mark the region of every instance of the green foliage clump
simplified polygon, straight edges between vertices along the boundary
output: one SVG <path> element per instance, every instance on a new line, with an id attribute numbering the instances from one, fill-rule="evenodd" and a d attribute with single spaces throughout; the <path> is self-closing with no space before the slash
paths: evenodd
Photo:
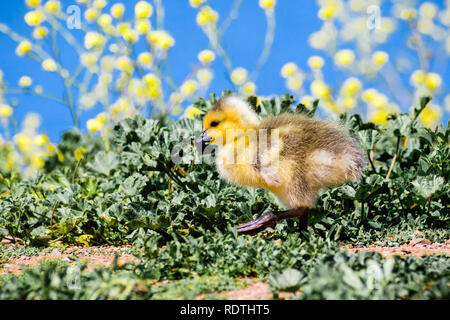
<path id="1" fill-rule="evenodd" d="M 308 230 L 299 234 L 297 221 L 285 221 L 278 224 L 274 233 L 266 236 L 238 236 L 234 226 L 281 207 L 268 191 L 230 185 L 221 180 L 212 161 L 214 153 L 200 156 L 194 143 L 195 136 L 202 130 L 200 118 L 167 123 L 139 116 L 121 121 L 114 127 L 111 138 L 105 143 L 98 138 L 86 137 L 74 131 L 66 132 L 58 146 L 59 153 L 47 160 L 44 170 L 26 180 L 16 173 L 0 178 L 0 235 L 19 237 L 28 245 L 41 246 L 84 244 L 119 244 L 130 243 L 141 250 L 141 262 L 132 271 L 105 271 L 101 274 L 83 273 L 82 280 L 90 289 L 76 295 L 58 291 L 51 296 L 36 287 L 22 287 L 26 282 L 13 277 L 0 286 L 1 296 L 32 298 L 38 291 L 41 298 L 152 298 L 150 281 L 173 280 L 182 281 L 196 277 L 210 277 L 222 275 L 230 279 L 247 276 L 255 276 L 265 280 L 269 275 L 275 291 L 282 288 L 284 283 L 275 276 L 287 269 L 296 269 L 299 273 L 288 287 L 293 290 L 299 288 L 306 298 L 441 298 L 449 294 L 444 279 L 449 270 L 442 267 L 442 261 L 448 261 L 447 257 L 402 260 L 395 258 L 393 266 L 386 266 L 379 255 L 343 254 L 339 248 L 342 243 L 363 244 L 398 244 L 412 239 L 414 230 L 419 230 L 432 241 L 448 240 L 449 220 L 449 128 L 440 126 L 433 130 L 422 127 L 415 119 L 429 101 L 424 98 L 413 116 L 406 114 L 391 115 L 385 127 L 362 121 L 358 115 L 342 115 L 336 120 L 349 128 L 367 154 L 367 165 L 360 181 L 348 182 L 341 186 L 321 190 L 316 205 L 311 211 Z M 296 103 L 290 94 L 257 103 L 256 98 L 249 101 L 262 116 L 290 112 L 314 116 L 318 101 L 310 108 Z M 367 270 L 376 265 L 381 270 L 391 270 L 379 289 L 367 289 Z M 122 277 L 133 284 L 132 288 L 125 286 L 116 293 L 95 292 L 94 287 L 102 281 L 112 283 L 121 282 Z M 194 105 L 204 113 L 217 101 L 212 94 L 207 101 L 202 99 Z M 43 268 L 57 274 L 59 266 L 51 264 Z M 428 263 L 441 265 L 434 274 Z M 145 293 L 136 290 L 142 280 Z M 414 270 L 419 270 L 416 278 L 408 274 Z M 20 277 L 34 277 L 31 271 Z"/>

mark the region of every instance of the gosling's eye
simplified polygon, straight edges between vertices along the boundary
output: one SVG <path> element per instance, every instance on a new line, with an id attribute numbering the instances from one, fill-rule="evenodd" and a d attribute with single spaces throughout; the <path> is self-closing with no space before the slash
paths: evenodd
<path id="1" fill-rule="evenodd" d="M 211 122 L 210 126 L 212 127 L 216 127 L 220 124 L 219 123 L 218 121 L 215 121 Z"/>

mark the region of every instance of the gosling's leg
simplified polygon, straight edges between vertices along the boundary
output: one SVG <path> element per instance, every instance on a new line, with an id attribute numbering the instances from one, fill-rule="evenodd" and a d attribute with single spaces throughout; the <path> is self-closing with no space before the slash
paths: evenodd
<path id="1" fill-rule="evenodd" d="M 308 208 L 304 207 L 293 209 L 285 211 L 277 212 L 270 212 L 256 219 L 242 225 L 238 226 L 238 234 L 248 234 L 253 235 L 268 228 L 274 227 L 279 221 L 290 218 L 300 217 L 300 227 L 305 230 L 306 226 L 308 217 Z"/>

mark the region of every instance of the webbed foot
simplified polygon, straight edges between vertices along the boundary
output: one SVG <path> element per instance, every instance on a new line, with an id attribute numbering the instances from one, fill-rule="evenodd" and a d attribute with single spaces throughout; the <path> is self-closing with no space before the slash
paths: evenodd
<path id="1" fill-rule="evenodd" d="M 270 212 L 258 218 L 247 223 L 241 225 L 237 227 L 237 230 L 239 234 L 248 234 L 253 235 L 258 233 L 266 229 L 274 227 L 278 221 L 278 218 L 274 213 Z"/>
<path id="2" fill-rule="evenodd" d="M 237 227 L 238 234 L 245 234 L 254 235 L 260 232 L 265 230 L 269 233 L 273 232 L 273 227 L 280 221 L 285 219 L 298 217 L 300 229 L 303 230 L 307 228 L 308 212 L 308 207 L 300 207 L 294 209 L 278 212 L 270 212 L 258 218 L 247 223 L 241 225 Z"/>

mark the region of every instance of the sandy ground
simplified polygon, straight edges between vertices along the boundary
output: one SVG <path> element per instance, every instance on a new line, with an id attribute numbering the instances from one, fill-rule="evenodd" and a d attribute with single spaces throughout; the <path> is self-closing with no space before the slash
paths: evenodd
<path id="1" fill-rule="evenodd" d="M 100 246 L 98 247 L 71 247 L 65 248 L 62 252 L 58 249 L 48 248 L 44 250 L 36 256 L 30 256 L 10 257 L 0 265 L 0 274 L 11 273 L 18 273 L 22 272 L 22 266 L 26 267 L 35 265 L 45 260 L 52 260 L 61 259 L 73 263 L 75 254 L 83 261 L 88 263 L 86 271 L 90 271 L 97 267 L 110 267 L 113 262 L 115 253 L 119 254 L 119 264 L 130 263 L 138 263 L 141 261 L 130 254 L 124 253 L 130 246 L 115 247 L 111 246 Z M 430 240 L 423 238 L 417 238 L 406 244 L 393 247 L 370 245 L 368 247 L 347 245 L 340 247 L 351 252 L 362 251 L 372 251 L 377 252 L 388 258 L 395 255 L 402 256 L 406 256 L 411 255 L 419 257 L 425 255 L 439 254 L 450 255 L 450 239 L 443 243 L 431 243 Z M 218 293 L 217 296 L 235 300 L 246 300 L 269 299 L 273 298 L 273 294 L 270 290 L 269 284 L 261 282 L 249 282 L 246 288 Z M 279 298 L 284 299 L 289 298 L 298 293 L 280 293 Z M 8 244 L 2 241 L 4 245 L 12 248 L 13 244 Z"/>
<path id="2" fill-rule="evenodd" d="M 450 239 L 443 243 L 431 243 L 430 240 L 423 238 L 418 238 L 409 242 L 409 243 L 394 247 L 391 247 L 372 245 L 367 246 L 369 247 L 357 246 L 354 247 L 350 245 L 340 247 L 347 250 L 351 252 L 362 251 L 372 251 L 377 252 L 388 258 L 394 256 L 394 255 L 403 256 L 411 255 L 419 257 L 424 255 L 441 254 L 450 255 Z"/>
<path id="3" fill-rule="evenodd" d="M 27 267 L 36 265 L 45 260 L 56 260 L 61 259 L 70 263 L 70 264 L 74 263 L 75 255 L 83 262 L 87 262 L 87 267 L 84 271 L 91 271 L 97 267 L 109 267 L 113 264 L 115 253 L 119 254 L 118 264 L 120 265 L 129 262 L 138 263 L 141 261 L 130 254 L 122 253 L 131 247 L 129 246 L 123 246 L 119 247 L 109 246 L 99 246 L 97 247 L 69 247 L 64 250 L 49 248 L 45 249 L 36 256 L 21 256 L 8 258 L 0 267 L 0 275 L 6 273 L 11 272 L 16 274 L 22 272 L 22 266 Z"/>

